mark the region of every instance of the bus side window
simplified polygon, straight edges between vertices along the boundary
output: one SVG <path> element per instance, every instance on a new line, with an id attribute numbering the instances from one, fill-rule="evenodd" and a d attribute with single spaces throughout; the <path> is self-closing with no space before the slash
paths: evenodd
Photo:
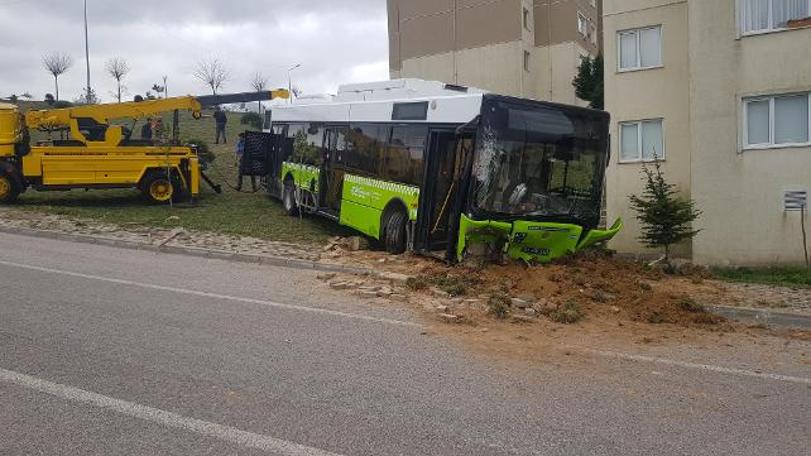
<path id="1" fill-rule="evenodd" d="M 347 136 L 347 151 L 344 155 L 344 164 L 348 167 L 373 177 L 379 177 L 379 171 L 380 159 L 385 150 L 390 130 L 388 126 L 369 124 L 353 124 L 350 129 Z"/>
<path id="2" fill-rule="evenodd" d="M 324 128 L 317 124 L 302 124 L 300 125 L 291 125 L 288 131 L 288 137 L 293 138 L 293 151 L 292 160 L 297 163 L 301 163 L 316 166 L 320 166 L 323 155 L 323 144 Z"/>
<path id="3" fill-rule="evenodd" d="M 418 125 L 411 125 L 407 126 L 393 126 L 390 144 L 385 154 L 384 162 L 380 168 L 384 179 L 409 184 L 418 185 L 422 183 L 425 147 L 428 130 L 426 126 Z"/>

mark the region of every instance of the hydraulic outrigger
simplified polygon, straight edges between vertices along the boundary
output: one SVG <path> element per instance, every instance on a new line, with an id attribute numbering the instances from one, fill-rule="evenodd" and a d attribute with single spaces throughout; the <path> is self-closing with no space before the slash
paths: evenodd
<path id="1" fill-rule="evenodd" d="M 195 119 L 201 118 L 203 108 L 222 104 L 260 101 L 289 97 L 287 90 L 280 90 L 194 97 L 189 96 L 113 104 L 88 105 L 57 109 L 30 111 L 22 115 L 15 105 L 0 104 L 0 203 L 12 202 L 29 187 L 40 191 L 55 190 L 113 188 L 138 188 L 151 202 L 164 203 L 184 197 L 194 199 L 199 195 L 201 178 L 217 189 L 202 172 L 200 159 L 195 145 L 182 145 L 179 140 L 179 110 L 190 111 Z M 132 138 L 132 130 L 122 125 L 112 125 L 111 120 L 128 119 L 135 121 L 168 112 L 174 112 L 170 138 L 156 141 Z M 68 139 L 42 141 L 32 145 L 29 132 L 34 129 L 49 132 L 67 132 Z"/>

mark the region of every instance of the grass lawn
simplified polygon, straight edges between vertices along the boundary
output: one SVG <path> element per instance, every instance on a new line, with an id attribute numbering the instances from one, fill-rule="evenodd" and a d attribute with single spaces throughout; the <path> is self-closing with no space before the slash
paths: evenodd
<path id="1" fill-rule="evenodd" d="M 811 274 L 806 268 L 798 267 L 777 267 L 773 268 L 717 268 L 712 271 L 717 278 L 728 281 L 746 283 L 777 285 L 797 288 L 802 287 L 802 288 L 811 287 Z"/>
<path id="2" fill-rule="evenodd" d="M 204 182 L 200 200 L 195 207 L 186 203 L 172 207 L 148 205 L 137 190 L 74 190 L 67 192 L 38 192 L 31 190 L 22 195 L 15 207 L 19 209 L 44 212 L 73 217 L 88 218 L 116 224 L 134 224 L 164 227 L 177 227 L 235 235 L 250 236 L 269 240 L 308 243 L 322 242 L 330 236 L 348 233 L 335 223 L 313 217 L 288 217 L 283 211 L 279 202 L 260 190 L 258 193 L 239 193 L 227 187 L 225 180 L 234 186 L 236 182 L 236 163 L 233 150 L 233 145 L 238 133 L 248 128 L 239 122 L 241 114 L 229 114 L 227 145 L 214 145 L 215 126 L 212 118 L 206 117 L 196 121 L 186 112 L 181 117 L 181 139 L 200 139 L 207 142 L 217 158 L 207 172 L 210 178 L 223 186 L 224 193 L 218 196 Z M 249 179 L 244 180 L 243 191 L 251 189 Z M 142 123 L 138 123 L 134 137 L 138 137 Z"/>

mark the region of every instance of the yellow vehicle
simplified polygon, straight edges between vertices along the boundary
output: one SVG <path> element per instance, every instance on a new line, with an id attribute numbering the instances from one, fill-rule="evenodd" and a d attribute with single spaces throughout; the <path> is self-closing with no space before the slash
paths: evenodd
<path id="1" fill-rule="evenodd" d="M 114 104 L 86 105 L 61 109 L 37 110 L 21 114 L 15 105 L 0 104 L 0 203 L 11 203 L 30 186 L 38 191 L 84 189 L 138 188 L 150 202 L 165 203 L 187 197 L 195 199 L 200 193 L 201 165 L 195 146 L 180 145 L 178 134 L 179 110 L 189 110 L 195 119 L 199 119 L 203 108 L 222 104 L 258 101 L 289 97 L 288 91 L 282 89 L 274 91 L 194 97 L 190 96 Z M 133 121 L 133 130 L 139 119 L 174 111 L 170 137 L 160 140 L 134 139 L 132 129 L 122 125 L 111 125 L 112 120 L 129 119 Z M 31 144 L 29 131 L 35 129 L 52 133 L 67 134 L 67 139 L 49 140 Z"/>

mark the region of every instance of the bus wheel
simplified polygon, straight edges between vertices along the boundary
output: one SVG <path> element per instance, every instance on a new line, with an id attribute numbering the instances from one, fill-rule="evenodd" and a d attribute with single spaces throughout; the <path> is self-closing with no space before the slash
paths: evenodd
<path id="1" fill-rule="evenodd" d="M 406 229 L 407 217 L 405 213 L 399 210 L 392 212 L 388 218 L 385 225 L 385 230 L 384 239 L 386 251 L 393 254 L 401 254 L 405 252 L 406 248 Z"/>
<path id="2" fill-rule="evenodd" d="M 6 203 L 4 204 L 13 203 L 19 195 L 21 190 L 15 179 L 11 175 L 0 169 L 0 203 Z"/>
<path id="3" fill-rule="evenodd" d="M 176 201 L 182 194 L 181 184 L 173 177 L 168 177 L 164 171 L 150 172 L 143 180 L 140 186 L 142 192 L 149 202 L 156 204 L 164 204 L 172 201 Z"/>
<path id="4" fill-rule="evenodd" d="M 283 193 L 282 200 L 284 209 L 286 213 L 290 216 L 295 216 L 299 214 L 299 209 L 296 203 L 294 186 L 292 181 L 285 181 L 283 189 Z"/>

